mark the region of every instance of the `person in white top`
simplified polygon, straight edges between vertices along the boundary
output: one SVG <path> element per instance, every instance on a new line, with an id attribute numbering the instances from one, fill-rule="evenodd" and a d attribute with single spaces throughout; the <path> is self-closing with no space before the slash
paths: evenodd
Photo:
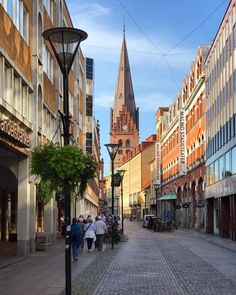
<path id="1" fill-rule="evenodd" d="M 97 245 L 98 251 L 102 251 L 103 250 L 103 246 L 104 234 L 106 233 L 107 229 L 105 222 L 103 221 L 101 216 L 98 216 L 98 220 L 95 224 L 96 232 L 97 241 Z"/>
<path id="2" fill-rule="evenodd" d="M 96 239 L 95 230 L 96 232 L 95 224 L 94 224 L 92 219 L 90 217 L 87 221 L 87 222 L 84 229 L 85 231 L 85 237 L 87 240 L 88 253 L 89 252 L 91 252 L 91 248 L 92 248 L 93 241 L 97 240 Z"/>

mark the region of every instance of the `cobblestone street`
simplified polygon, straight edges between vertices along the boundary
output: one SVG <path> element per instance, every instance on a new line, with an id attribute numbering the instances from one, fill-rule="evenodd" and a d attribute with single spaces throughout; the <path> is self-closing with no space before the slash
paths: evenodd
<path id="1" fill-rule="evenodd" d="M 99 260 L 89 266 L 87 271 L 74 281 L 74 294 L 141 294 L 145 295 L 152 294 L 230 294 L 236 294 L 236 244 L 227 240 L 226 241 L 220 240 L 216 237 L 210 237 L 190 231 L 178 231 L 171 233 L 156 233 L 142 228 L 138 223 L 130 223 L 125 226 L 130 237 L 129 242 L 123 245 L 117 253 L 112 258 L 102 260 L 99 268 Z M 101 279 L 96 288 L 88 288 L 87 283 L 88 279 L 93 282 L 93 275 L 94 271 Z M 226 247 L 221 246 L 225 243 Z"/>
<path id="2" fill-rule="evenodd" d="M 106 248 L 103 253 L 82 251 L 78 263 L 72 263 L 73 283 L 73 294 L 83 295 L 116 294 L 138 294 L 142 295 L 157 294 L 198 294 L 231 295 L 236 294 L 236 244 L 232 241 L 191 231 L 179 230 L 168 233 L 158 233 L 142 228 L 141 224 L 134 222 L 127 222 L 124 229 L 129 236 L 128 242 L 121 243 L 113 250 Z M 48 252 L 38 252 L 24 260 L 0 269 L 0 295 L 6 295 L 25 294 L 29 295 L 44 294 L 64 294 L 64 258 L 63 241 L 61 241 Z"/>

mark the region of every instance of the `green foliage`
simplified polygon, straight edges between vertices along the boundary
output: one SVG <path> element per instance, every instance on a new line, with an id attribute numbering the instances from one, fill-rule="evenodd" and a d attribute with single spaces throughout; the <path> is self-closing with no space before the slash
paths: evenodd
<path id="1" fill-rule="evenodd" d="M 56 145 L 51 144 L 47 145 L 36 147 L 32 153 L 32 159 L 31 170 L 32 174 L 40 175 L 43 181 L 49 181 L 52 187 L 55 191 L 68 192 L 73 192 L 78 185 L 81 196 L 86 188 L 86 186 L 88 179 L 93 178 L 97 167 L 97 164 L 93 156 L 84 154 L 78 147 L 73 146 L 69 145 L 63 147 Z"/>
<path id="2" fill-rule="evenodd" d="M 43 203 L 44 205 L 48 203 L 52 197 L 53 195 L 53 187 L 51 185 L 50 181 L 45 181 L 41 180 L 39 184 L 36 184 L 36 190 L 37 200 Z"/>

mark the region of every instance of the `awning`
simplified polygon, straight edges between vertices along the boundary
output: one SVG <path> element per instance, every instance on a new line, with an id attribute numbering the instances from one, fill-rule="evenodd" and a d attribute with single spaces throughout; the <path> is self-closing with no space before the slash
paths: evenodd
<path id="1" fill-rule="evenodd" d="M 165 195 L 159 198 L 158 199 L 158 200 L 163 201 L 174 200 L 178 199 L 177 198 L 176 194 L 167 194 L 169 195 Z"/>

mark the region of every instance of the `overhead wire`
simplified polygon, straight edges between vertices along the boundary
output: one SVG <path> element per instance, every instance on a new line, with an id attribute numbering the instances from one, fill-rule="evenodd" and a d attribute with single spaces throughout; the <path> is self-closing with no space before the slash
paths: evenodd
<path id="1" fill-rule="evenodd" d="M 189 33 L 180 41 L 173 47 L 168 51 L 165 53 L 163 53 L 161 49 L 158 47 L 156 45 L 150 38 L 142 29 L 135 20 L 127 8 L 122 2 L 123 1 L 119 0 L 118 1 L 127 14 L 136 26 L 144 36 L 153 46 L 165 59 L 167 63 L 168 69 L 170 72 L 172 78 L 179 92 L 179 88 L 176 80 L 174 75 L 167 58 L 166 56 L 170 54 L 170 52 L 174 50 L 188 38 L 198 29 L 218 10 L 227 0 L 223 0 L 206 18 Z M 160 66 L 158 65 L 162 62 L 158 62 L 154 69 L 148 77 L 150 78 L 157 69 L 157 65 Z M 143 83 L 146 84 L 146 83 L 147 82 Z M 162 58 L 161 61 L 163 60 Z"/>

